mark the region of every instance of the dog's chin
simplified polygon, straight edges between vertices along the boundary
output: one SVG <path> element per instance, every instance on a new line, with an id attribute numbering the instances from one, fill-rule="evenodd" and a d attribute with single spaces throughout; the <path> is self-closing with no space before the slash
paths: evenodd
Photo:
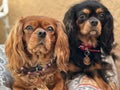
<path id="1" fill-rule="evenodd" d="M 40 54 L 46 54 L 50 52 L 50 48 L 46 46 L 46 43 L 42 41 L 39 41 L 39 42 L 35 44 L 35 43 L 31 46 L 32 45 L 28 45 L 28 51 L 33 54 L 33 53 Z"/>
<path id="2" fill-rule="evenodd" d="M 94 37 L 95 38 L 99 36 L 99 34 L 97 30 L 89 30 L 88 32 L 84 33 L 80 32 L 80 35 L 84 37 L 91 38 L 89 37 Z"/>
<path id="3" fill-rule="evenodd" d="M 79 39 L 84 43 L 88 43 L 92 45 L 94 47 L 96 47 L 97 43 L 97 36 L 98 38 L 100 34 L 97 30 L 93 29 L 91 30 L 87 31 L 89 32 L 84 33 L 80 32 L 80 36 Z"/>
<path id="4" fill-rule="evenodd" d="M 88 34 L 90 35 L 88 36 L 94 37 L 98 37 L 99 35 L 98 36 L 98 31 L 96 30 L 91 30 Z"/>

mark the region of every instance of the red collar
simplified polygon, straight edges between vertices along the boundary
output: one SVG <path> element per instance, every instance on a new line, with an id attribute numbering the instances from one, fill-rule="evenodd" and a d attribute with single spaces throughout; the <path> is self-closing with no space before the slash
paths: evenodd
<path id="1" fill-rule="evenodd" d="M 89 45 L 86 45 L 83 43 L 79 46 L 80 50 L 84 51 L 95 52 L 100 52 L 100 50 L 93 49 L 92 50 L 93 46 L 88 44 Z"/>

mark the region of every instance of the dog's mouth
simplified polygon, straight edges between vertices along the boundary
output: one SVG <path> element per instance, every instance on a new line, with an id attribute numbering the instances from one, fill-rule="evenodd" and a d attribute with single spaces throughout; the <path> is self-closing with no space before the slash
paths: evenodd
<path id="1" fill-rule="evenodd" d="M 44 38 L 45 39 L 40 39 L 39 37 L 39 39 L 35 41 L 30 43 L 29 45 L 28 43 L 28 50 L 32 53 L 40 53 L 45 54 L 49 53 L 52 49 L 52 45 L 53 45 L 49 40 Z"/>
<path id="2" fill-rule="evenodd" d="M 28 44 L 28 46 L 31 50 L 32 49 L 38 46 L 44 46 L 45 44 L 45 40 L 44 39 L 34 38 L 35 39 L 31 39 Z"/>
<path id="3" fill-rule="evenodd" d="M 94 36 L 98 35 L 97 34 L 97 30 L 90 30 L 89 35 Z"/>
<path id="4" fill-rule="evenodd" d="M 100 29 L 96 27 L 91 27 L 88 33 L 90 36 L 95 36 L 95 37 L 99 36 L 99 33 Z"/>
<path id="5" fill-rule="evenodd" d="M 45 43 L 46 43 L 44 39 L 39 39 L 37 43 L 37 45 L 45 45 Z"/>
<path id="6" fill-rule="evenodd" d="M 45 54 L 49 53 L 50 49 L 43 44 L 36 44 L 33 48 L 29 48 L 27 49 L 31 52 L 29 53 L 35 53 L 39 55 L 41 54 Z"/>

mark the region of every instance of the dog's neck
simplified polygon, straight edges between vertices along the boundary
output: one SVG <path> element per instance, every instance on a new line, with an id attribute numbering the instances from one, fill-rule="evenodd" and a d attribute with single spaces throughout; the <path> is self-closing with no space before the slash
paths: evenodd
<path id="1" fill-rule="evenodd" d="M 23 66 L 20 68 L 19 73 L 23 74 L 27 75 L 26 74 L 30 75 L 28 74 L 35 74 L 39 72 L 40 74 L 40 72 L 44 72 L 45 71 L 51 67 L 52 67 L 55 62 L 56 58 L 52 58 L 54 59 L 49 60 L 50 62 L 46 64 L 43 65 L 39 64 L 35 65 L 37 66 L 26 68 L 28 67 Z"/>
<path id="2" fill-rule="evenodd" d="M 87 36 L 79 36 L 80 41 L 86 45 L 89 45 L 93 47 L 96 47 L 97 43 L 97 39 L 95 37 L 89 36 L 85 35 Z"/>
<path id="3" fill-rule="evenodd" d="M 52 52 L 44 54 L 45 53 L 38 52 L 40 53 L 33 53 L 31 54 L 31 58 L 29 62 L 27 63 L 30 64 L 30 63 L 33 64 L 29 66 L 36 66 L 38 64 L 45 65 L 51 62 L 49 61 L 54 58 L 54 53 Z"/>

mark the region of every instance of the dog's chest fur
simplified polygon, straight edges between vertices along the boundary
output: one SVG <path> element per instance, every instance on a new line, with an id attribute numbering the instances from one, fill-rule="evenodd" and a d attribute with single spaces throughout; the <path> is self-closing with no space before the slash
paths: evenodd
<path id="1" fill-rule="evenodd" d="M 83 69 L 86 69 L 84 68 L 88 67 L 93 64 L 100 62 L 102 60 L 101 56 L 102 52 L 101 54 L 100 47 L 101 46 L 94 47 L 96 48 L 91 48 L 91 50 L 99 50 L 100 52 L 96 52 L 92 51 L 94 52 L 90 51 L 89 50 L 89 54 L 90 55 L 86 55 L 86 51 L 84 50 L 82 50 L 79 48 L 80 44 L 78 46 L 74 46 L 74 49 L 72 46 L 71 51 L 70 62 L 71 62 L 77 66 Z M 90 65 L 86 65 L 84 64 L 84 60 L 86 56 L 88 56 L 88 57 L 90 60 Z"/>
<path id="2" fill-rule="evenodd" d="M 41 72 L 42 73 L 35 72 L 30 75 L 26 74 L 28 75 L 23 75 L 15 78 L 17 78 L 17 81 L 19 77 L 21 81 L 22 80 L 25 84 L 23 84 L 27 87 L 33 88 L 37 88 L 35 90 L 37 89 L 38 90 L 42 88 L 47 88 L 52 89 L 53 88 L 55 83 L 56 83 L 55 75 L 58 73 L 60 73 L 59 70 L 56 69 L 56 65 L 54 65 L 52 66 L 46 70 Z"/>

